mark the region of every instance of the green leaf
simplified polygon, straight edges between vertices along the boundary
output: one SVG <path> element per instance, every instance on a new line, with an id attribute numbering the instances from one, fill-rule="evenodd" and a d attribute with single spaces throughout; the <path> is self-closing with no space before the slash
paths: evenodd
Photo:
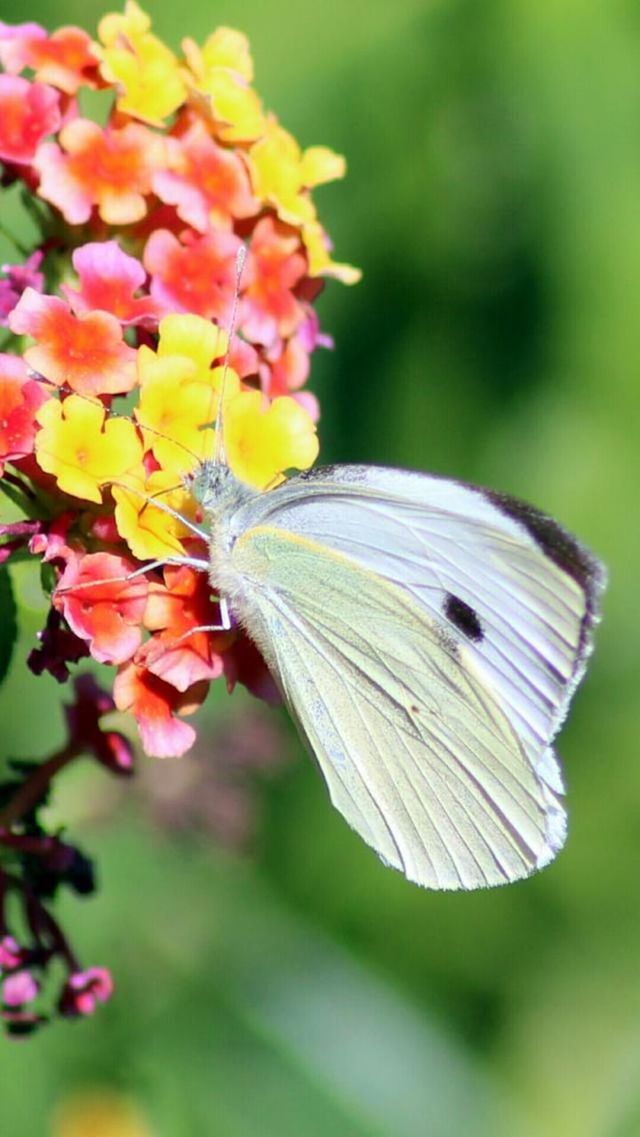
<path id="1" fill-rule="evenodd" d="M 18 632 L 17 613 L 16 604 L 11 579 L 7 567 L 1 565 L 0 570 L 0 682 L 4 679 L 9 669 Z"/>

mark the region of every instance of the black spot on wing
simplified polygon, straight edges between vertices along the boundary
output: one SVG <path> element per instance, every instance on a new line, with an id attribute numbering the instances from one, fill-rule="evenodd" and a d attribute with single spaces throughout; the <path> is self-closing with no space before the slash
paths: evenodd
<path id="1" fill-rule="evenodd" d="M 478 616 L 473 608 L 460 598 L 450 593 L 446 595 L 443 607 L 444 613 L 451 623 L 469 639 L 475 642 L 480 642 L 485 636 Z"/>

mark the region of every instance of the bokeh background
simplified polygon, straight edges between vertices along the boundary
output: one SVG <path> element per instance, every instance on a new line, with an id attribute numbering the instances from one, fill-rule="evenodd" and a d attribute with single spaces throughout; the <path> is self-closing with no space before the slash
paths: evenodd
<path id="1" fill-rule="evenodd" d="M 464 895 L 426 894 L 384 868 L 333 812 L 285 717 L 241 696 L 212 698 L 197 755 L 183 763 L 142 761 L 137 786 L 123 793 L 94 768 L 68 773 L 54 807 L 99 864 L 100 894 L 61 906 L 83 959 L 113 968 L 118 994 L 91 1022 L 56 1025 L 26 1044 L 0 1042 L 0 1129 L 3 1133 L 66 1137 L 614 1137 L 640 1135 L 640 862 L 638 426 L 640 422 L 640 6 L 630 0 L 378 0 L 348 4 L 341 0 L 194 0 L 146 4 L 158 33 L 177 48 L 182 34 L 201 39 L 218 23 L 239 27 L 251 37 L 260 94 L 303 144 L 326 143 L 349 157 L 349 178 L 315 195 L 339 257 L 364 267 L 364 280 L 355 290 L 331 283 L 319 303 L 324 326 L 336 336 L 336 350 L 316 358 L 312 385 L 321 398 L 323 459 L 396 463 L 460 477 L 519 494 L 558 516 L 605 559 L 612 575 L 596 655 L 560 741 L 569 785 L 570 839 L 558 862 L 531 881 L 492 892 Z M 4 753 L 23 757 L 46 754 L 61 734 L 60 688 L 26 676 L 23 659 L 41 618 L 36 577 L 23 568 L 15 574 L 25 612 L 25 635 L 9 685 L 1 696 Z M 0 19 L 82 24 L 92 31 L 103 9 L 92 0 L 33 0 L 22 10 L 0 0 Z"/>

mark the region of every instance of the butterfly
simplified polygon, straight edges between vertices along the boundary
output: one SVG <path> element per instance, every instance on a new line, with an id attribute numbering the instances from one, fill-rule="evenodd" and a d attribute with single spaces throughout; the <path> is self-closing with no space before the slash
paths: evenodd
<path id="1" fill-rule="evenodd" d="M 357 465 L 325 466 L 295 475 L 266 492 L 245 485 L 220 458 L 203 462 L 191 485 L 207 525 L 190 527 L 208 541 L 209 559 L 188 557 L 184 561 L 208 573 L 225 618 L 233 617 L 246 631 L 266 661 L 304 743 L 318 763 L 334 806 L 381 859 L 417 884 L 434 889 L 470 889 L 515 881 L 548 864 L 563 845 L 566 833 L 562 774 L 552 745 L 586 665 L 606 574 L 597 560 L 553 519 L 516 499 L 451 480 L 405 470 Z"/>

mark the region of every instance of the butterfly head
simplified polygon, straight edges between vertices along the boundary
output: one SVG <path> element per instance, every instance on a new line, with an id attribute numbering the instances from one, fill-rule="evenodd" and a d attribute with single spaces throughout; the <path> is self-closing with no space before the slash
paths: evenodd
<path id="1" fill-rule="evenodd" d="M 208 516 L 232 511 L 246 500 L 255 495 L 256 490 L 240 481 L 231 470 L 229 466 L 215 459 L 210 459 L 202 462 L 190 480 L 189 487 L 193 496 Z"/>

